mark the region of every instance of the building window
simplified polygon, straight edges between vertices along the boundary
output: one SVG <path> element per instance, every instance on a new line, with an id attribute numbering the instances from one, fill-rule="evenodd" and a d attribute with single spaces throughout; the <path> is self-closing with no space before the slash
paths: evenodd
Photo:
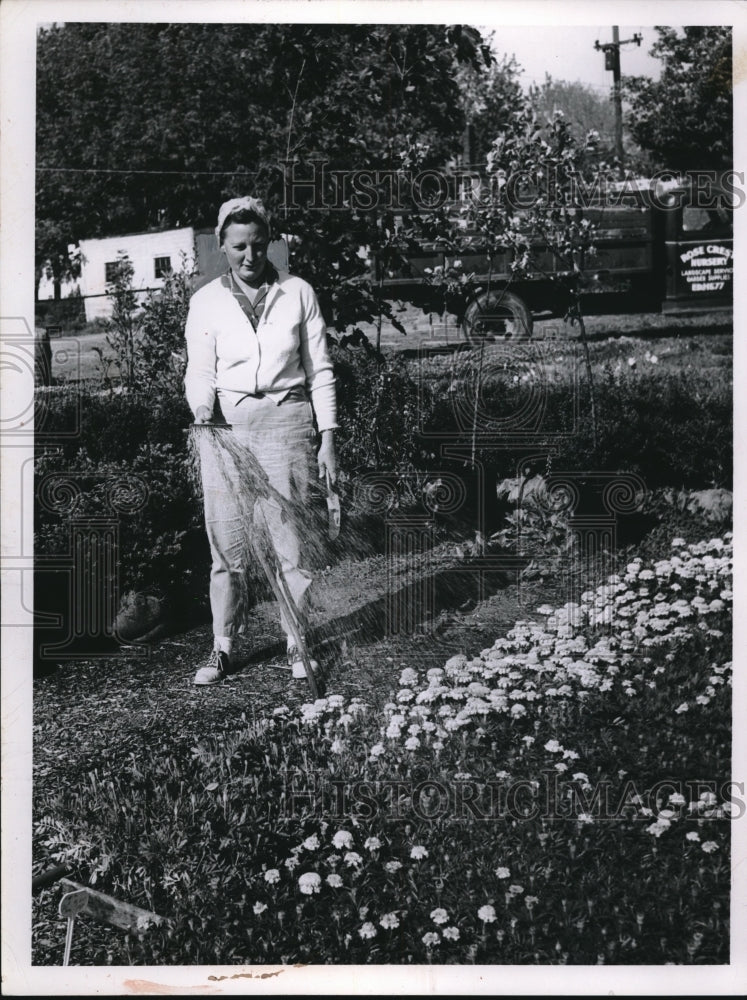
<path id="1" fill-rule="evenodd" d="M 119 261 L 105 262 L 105 280 L 107 284 L 114 283 L 117 277 L 118 271 L 120 265 Z"/>
<path id="2" fill-rule="evenodd" d="M 163 257 L 156 257 L 154 261 L 154 275 L 156 279 L 164 278 L 172 271 L 171 259 L 168 255 Z"/>

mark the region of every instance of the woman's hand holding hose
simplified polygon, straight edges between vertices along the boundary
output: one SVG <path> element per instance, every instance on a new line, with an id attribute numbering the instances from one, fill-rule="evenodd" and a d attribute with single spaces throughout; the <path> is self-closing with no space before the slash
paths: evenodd
<path id="1" fill-rule="evenodd" d="M 317 457 L 320 479 L 328 478 L 331 484 L 335 484 L 337 477 L 337 460 L 334 439 L 334 430 L 326 430 L 321 433 L 322 440 Z"/>
<path id="2" fill-rule="evenodd" d="M 202 405 L 197 408 L 195 415 L 195 424 L 202 424 L 211 422 L 212 418 L 212 411 L 207 405 Z"/>

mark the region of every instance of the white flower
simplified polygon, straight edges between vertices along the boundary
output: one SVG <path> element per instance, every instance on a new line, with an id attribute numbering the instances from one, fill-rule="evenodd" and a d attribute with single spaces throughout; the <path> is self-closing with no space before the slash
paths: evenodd
<path id="1" fill-rule="evenodd" d="M 362 857 L 356 852 L 347 852 L 344 857 L 345 864 L 351 867 L 357 867 L 362 865 L 363 861 Z"/>
<path id="2" fill-rule="evenodd" d="M 369 939 L 375 937 L 377 933 L 376 927 L 370 922 L 366 922 L 358 929 L 359 936 L 364 939 Z"/>
<path id="3" fill-rule="evenodd" d="M 424 846 L 420 845 L 416 845 L 412 847 L 410 854 L 411 859 L 415 860 L 419 860 L 424 858 L 428 856 L 428 851 Z"/>
<path id="4" fill-rule="evenodd" d="M 686 804 L 686 798 L 680 793 L 676 792 L 669 796 L 669 804 L 676 806 L 681 806 Z"/>
<path id="5" fill-rule="evenodd" d="M 443 924 L 449 921 L 448 914 L 446 910 L 442 908 L 437 908 L 432 910 L 430 914 L 431 919 L 437 924 Z"/>
<path id="6" fill-rule="evenodd" d="M 280 873 L 278 869 L 268 869 L 264 874 L 264 878 L 267 883 L 272 884 L 277 883 L 280 879 Z"/>
<path id="7" fill-rule="evenodd" d="M 501 879 L 506 879 L 510 877 L 510 870 L 506 867 L 500 866 L 495 871 L 496 876 Z"/>
<path id="8" fill-rule="evenodd" d="M 544 746 L 544 749 L 550 752 L 556 752 L 563 753 L 563 748 L 556 739 L 549 740 Z"/>
<path id="9" fill-rule="evenodd" d="M 371 758 L 375 759 L 377 758 L 386 752 L 384 745 L 380 743 L 378 743 L 371 748 L 370 753 Z"/>
<path id="10" fill-rule="evenodd" d="M 367 850 L 371 851 L 378 850 L 382 845 L 382 843 L 378 837 L 373 836 L 366 839 L 364 846 Z"/>
<path id="11" fill-rule="evenodd" d="M 715 842 L 711 841 L 707 841 L 702 843 L 701 848 L 705 853 L 711 853 L 718 850 L 719 845 Z"/>
<path id="12" fill-rule="evenodd" d="M 327 876 L 325 880 L 330 887 L 334 888 L 338 888 L 342 886 L 343 882 L 342 878 L 336 873 L 332 873 Z"/>
<path id="13" fill-rule="evenodd" d="M 402 863 L 396 860 L 392 860 L 384 864 L 385 870 L 389 873 L 394 873 L 402 868 Z"/>
<path id="14" fill-rule="evenodd" d="M 381 926 L 386 929 L 393 929 L 398 927 L 400 922 L 396 914 L 392 912 L 384 914 L 379 921 Z"/>
<path id="15" fill-rule="evenodd" d="M 411 736 L 404 742 L 405 749 L 412 751 L 416 750 L 421 746 L 420 741 L 417 736 Z"/>
<path id="16" fill-rule="evenodd" d="M 438 934 L 433 932 L 428 932 L 423 935 L 422 940 L 426 947 L 431 947 L 440 943 L 440 939 Z"/>
<path id="17" fill-rule="evenodd" d="M 306 850 L 313 851 L 319 848 L 320 844 L 319 838 L 315 833 L 304 840 L 303 846 Z"/>
<path id="18" fill-rule="evenodd" d="M 686 713 L 689 709 L 689 705 L 686 701 L 678 706 L 674 711 L 678 714 Z"/>
<path id="19" fill-rule="evenodd" d="M 284 865 L 289 869 L 287 870 L 291 871 L 298 866 L 300 862 L 296 856 L 293 856 L 286 859 L 285 858 Z"/>
<path id="20" fill-rule="evenodd" d="M 311 872 L 307 872 L 300 876 L 298 882 L 300 891 L 304 894 L 310 895 L 319 892 L 321 887 L 321 879 L 319 875 Z"/>
<path id="21" fill-rule="evenodd" d="M 496 911 L 492 905 L 483 905 L 478 911 L 478 918 L 484 923 L 490 923 L 496 921 Z"/>
<path id="22" fill-rule="evenodd" d="M 513 884 L 509 886 L 508 891 L 512 896 L 521 894 L 524 892 L 524 888 L 519 885 Z"/>
<path id="23" fill-rule="evenodd" d="M 670 828 L 671 824 L 667 819 L 657 819 L 657 821 L 646 828 L 646 832 L 647 832 L 658 838 L 665 831 Z"/>
<path id="24" fill-rule="evenodd" d="M 333 835 L 332 842 L 335 848 L 340 849 L 349 849 L 353 847 L 353 837 L 348 831 L 340 830 Z"/>
<path id="25" fill-rule="evenodd" d="M 253 911 L 256 916 L 261 915 L 267 908 L 267 904 L 257 901 L 253 907 Z"/>
<path id="26" fill-rule="evenodd" d="M 696 842 L 700 841 L 700 836 L 698 832 L 694 831 L 691 831 L 686 834 L 686 839 L 690 841 Z"/>
<path id="27" fill-rule="evenodd" d="M 445 939 L 454 941 L 458 940 L 460 936 L 460 932 L 458 928 L 453 926 L 442 929 L 442 934 Z"/>

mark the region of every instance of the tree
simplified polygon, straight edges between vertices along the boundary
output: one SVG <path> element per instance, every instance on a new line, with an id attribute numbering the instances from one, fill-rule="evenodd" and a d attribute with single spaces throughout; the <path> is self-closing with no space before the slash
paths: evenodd
<path id="1" fill-rule="evenodd" d="M 733 129 L 731 28 L 723 26 L 692 26 L 681 29 L 657 26 L 658 39 L 650 52 L 663 61 L 662 73 L 658 82 L 644 77 L 628 77 L 623 80 L 626 95 L 630 103 L 627 124 L 635 140 L 654 157 L 657 166 L 677 171 L 729 169 L 732 165 L 732 133 Z"/>
<path id="2" fill-rule="evenodd" d="M 609 96 L 603 98 L 590 86 L 580 81 L 573 82 L 554 79 L 546 73 L 544 82 L 539 86 L 531 86 L 529 93 L 529 100 L 541 121 L 552 121 L 555 111 L 559 110 L 564 113 L 566 121 L 579 137 L 584 137 L 591 131 L 598 132 L 600 139 L 598 147 L 610 157 L 614 155 L 615 139 L 614 109 Z"/>
<path id="3" fill-rule="evenodd" d="M 507 124 L 510 116 L 524 105 L 525 101 L 519 78 L 522 71 L 514 56 L 495 57 L 487 69 L 468 62 L 459 67 L 460 100 L 468 130 L 464 151 L 465 167 L 474 167 L 484 162 L 492 140 Z"/>
<path id="4" fill-rule="evenodd" d="M 49 261 L 57 279 L 65 272 L 68 245 L 84 238 L 184 225 L 212 226 L 217 205 L 226 198 L 252 190 L 278 204 L 282 193 L 278 188 L 279 167 L 286 158 L 302 164 L 315 156 L 325 158 L 332 169 L 392 168 L 406 135 L 415 131 L 429 147 L 431 164 L 441 166 L 458 147 L 464 122 L 455 70 L 464 61 L 477 65 L 484 57 L 480 32 L 460 25 L 152 24 L 69 23 L 41 30 L 37 42 L 37 267 Z"/>

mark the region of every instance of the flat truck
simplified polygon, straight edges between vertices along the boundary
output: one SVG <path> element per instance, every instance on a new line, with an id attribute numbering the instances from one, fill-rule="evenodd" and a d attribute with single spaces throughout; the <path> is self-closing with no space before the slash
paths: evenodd
<path id="1" fill-rule="evenodd" d="M 596 204 L 578 211 L 596 227 L 593 243 L 596 252 L 586 258 L 581 280 L 583 314 L 638 312 L 691 313 L 731 309 L 733 293 L 733 243 L 732 210 L 724 197 L 699 200 L 706 206 L 699 204 L 689 188 L 671 188 L 657 199 L 640 192 L 632 204 Z M 507 249 L 494 253 L 491 262 L 477 244 L 458 254 L 448 253 L 433 243 L 422 245 L 417 252 L 408 256 L 407 266 L 383 276 L 384 297 L 412 302 L 427 310 L 432 310 L 435 290 L 431 276 L 439 268 L 454 272 L 458 260 L 460 273 L 473 275 L 473 295 L 446 301 L 447 310 L 456 314 L 468 342 L 497 338 L 525 338 L 531 336 L 534 318 L 564 317 L 569 303 L 559 278 L 563 265 L 548 251 L 538 244 L 533 255 L 535 267 L 531 272 L 515 276 L 511 272 L 511 252 Z"/>

